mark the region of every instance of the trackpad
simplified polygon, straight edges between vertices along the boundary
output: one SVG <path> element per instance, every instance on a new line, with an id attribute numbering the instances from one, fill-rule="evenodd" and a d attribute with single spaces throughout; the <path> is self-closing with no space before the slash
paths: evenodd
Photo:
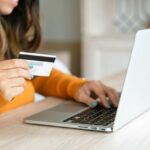
<path id="1" fill-rule="evenodd" d="M 83 109 L 84 108 L 86 108 L 86 106 L 80 103 L 68 102 L 64 102 L 66 103 L 63 103 L 51 109 L 51 111 L 60 112 L 70 113 L 74 113 L 79 111 Z"/>

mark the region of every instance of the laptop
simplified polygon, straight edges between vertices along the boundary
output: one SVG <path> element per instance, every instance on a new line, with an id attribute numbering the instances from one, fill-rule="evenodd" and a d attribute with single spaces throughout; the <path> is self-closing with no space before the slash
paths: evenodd
<path id="1" fill-rule="evenodd" d="M 117 130 L 136 118 L 145 112 L 150 109 L 150 30 L 149 29 L 145 30 L 141 30 L 137 32 L 134 45 L 131 56 L 126 76 L 121 94 L 119 103 L 118 108 L 114 108 L 113 106 L 109 109 L 104 108 L 100 103 L 96 108 L 92 109 L 82 104 L 76 102 L 70 101 L 66 101 L 61 104 L 57 106 L 43 111 L 26 118 L 25 123 L 40 125 L 52 126 L 59 127 L 63 127 L 79 129 L 95 131 L 106 132 L 112 132 Z"/>

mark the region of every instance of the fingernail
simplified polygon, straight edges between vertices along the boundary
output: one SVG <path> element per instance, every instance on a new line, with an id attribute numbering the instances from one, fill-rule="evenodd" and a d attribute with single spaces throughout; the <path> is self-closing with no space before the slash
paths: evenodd
<path id="1" fill-rule="evenodd" d="M 31 62 L 29 65 L 30 70 L 31 69 L 33 68 L 33 64 Z"/>
<path id="2" fill-rule="evenodd" d="M 30 73 L 30 78 L 33 79 L 35 77 L 31 74 Z"/>
<path id="3" fill-rule="evenodd" d="M 92 102 L 90 105 L 91 108 L 95 108 L 96 107 L 98 103 L 96 102 Z"/>
<path id="4" fill-rule="evenodd" d="M 111 108 L 110 104 L 107 104 L 107 107 L 108 109 Z"/>
<path id="5" fill-rule="evenodd" d="M 96 100 L 97 102 L 101 102 L 100 98 L 97 98 Z"/>
<path id="6" fill-rule="evenodd" d="M 115 103 L 114 106 L 117 107 L 118 107 L 118 103 Z"/>

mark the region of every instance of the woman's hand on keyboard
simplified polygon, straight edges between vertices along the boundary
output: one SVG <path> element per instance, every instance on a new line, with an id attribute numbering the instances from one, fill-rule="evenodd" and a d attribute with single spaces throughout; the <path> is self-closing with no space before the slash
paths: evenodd
<path id="1" fill-rule="evenodd" d="M 117 93 L 116 90 L 103 84 L 101 81 L 89 81 L 87 82 L 82 86 L 80 88 L 76 93 L 74 97 L 78 102 L 80 102 L 84 103 L 93 108 L 97 106 L 99 102 L 98 103 L 98 99 L 100 100 L 104 107 L 108 108 L 110 107 L 108 102 L 107 97 L 108 97 L 114 106 L 117 107 L 118 105 L 119 98 Z M 95 96 L 96 94 L 96 99 L 92 98 L 91 95 L 93 92 Z"/>

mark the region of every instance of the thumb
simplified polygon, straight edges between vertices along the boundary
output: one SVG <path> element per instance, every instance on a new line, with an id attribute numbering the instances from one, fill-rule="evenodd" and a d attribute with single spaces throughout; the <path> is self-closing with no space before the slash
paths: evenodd
<path id="1" fill-rule="evenodd" d="M 82 95 L 80 99 L 81 100 L 77 100 L 79 101 L 86 104 L 87 105 L 92 108 L 96 107 L 98 104 L 98 102 L 94 99 L 86 95 Z"/>

